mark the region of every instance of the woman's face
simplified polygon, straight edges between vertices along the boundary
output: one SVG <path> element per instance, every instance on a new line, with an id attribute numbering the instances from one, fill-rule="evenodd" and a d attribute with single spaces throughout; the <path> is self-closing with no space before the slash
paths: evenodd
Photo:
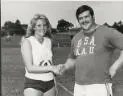
<path id="1" fill-rule="evenodd" d="M 47 30 L 47 25 L 45 20 L 44 19 L 41 19 L 37 20 L 34 30 L 35 30 L 35 35 L 42 36 L 40 37 L 44 36 Z"/>

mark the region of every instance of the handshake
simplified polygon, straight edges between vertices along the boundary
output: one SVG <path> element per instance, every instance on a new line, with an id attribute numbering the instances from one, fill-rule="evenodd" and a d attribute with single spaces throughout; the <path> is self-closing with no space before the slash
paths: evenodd
<path id="1" fill-rule="evenodd" d="M 60 64 L 58 65 L 52 66 L 52 72 L 57 75 L 63 75 L 63 74 L 65 71 L 65 65 L 64 64 Z"/>

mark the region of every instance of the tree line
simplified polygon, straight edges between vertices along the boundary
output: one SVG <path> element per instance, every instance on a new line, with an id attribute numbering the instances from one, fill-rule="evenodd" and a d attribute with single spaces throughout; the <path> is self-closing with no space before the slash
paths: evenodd
<path id="1" fill-rule="evenodd" d="M 17 19 L 15 22 L 10 21 L 6 21 L 2 27 L 1 28 L 1 36 L 5 36 L 9 35 L 13 36 L 14 35 L 25 35 L 26 31 L 26 30 L 28 26 L 27 24 L 21 24 L 20 20 Z M 52 28 L 52 33 L 54 34 L 60 32 L 70 32 L 68 31 L 73 29 L 76 30 L 74 29 L 78 30 L 80 28 L 74 28 L 74 25 L 70 22 L 63 19 L 59 19 L 61 20 L 58 20 L 57 27 L 56 28 Z M 115 23 L 112 25 L 107 24 L 109 23 L 104 23 L 103 25 L 113 28 L 114 28 L 120 32 L 123 33 L 123 22 L 121 21 L 117 22 L 113 22 Z"/>
<path id="2" fill-rule="evenodd" d="M 121 21 L 117 22 L 114 22 L 114 24 L 112 26 L 107 23 L 105 23 L 103 24 L 111 28 L 114 28 L 120 32 L 123 33 L 123 22 Z"/>

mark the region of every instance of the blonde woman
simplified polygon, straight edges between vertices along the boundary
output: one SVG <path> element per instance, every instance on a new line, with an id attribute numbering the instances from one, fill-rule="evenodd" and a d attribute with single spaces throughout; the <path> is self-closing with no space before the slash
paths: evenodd
<path id="1" fill-rule="evenodd" d="M 60 66 L 54 66 L 52 63 L 52 45 L 51 40 L 52 42 L 51 29 L 51 25 L 48 19 L 45 15 L 41 14 L 36 14 L 32 19 L 27 29 L 27 32 L 25 38 L 24 37 L 21 43 L 21 49 L 22 55 L 25 65 L 25 71 L 26 69 L 25 75 L 24 92 L 24 96 L 55 96 L 54 77 L 53 73 L 58 74 L 59 74 Z"/>

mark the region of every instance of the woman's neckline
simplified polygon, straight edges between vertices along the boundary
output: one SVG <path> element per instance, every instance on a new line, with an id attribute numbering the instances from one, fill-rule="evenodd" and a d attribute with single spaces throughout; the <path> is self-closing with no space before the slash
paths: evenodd
<path id="1" fill-rule="evenodd" d="M 43 39 L 44 40 L 40 41 L 34 36 L 32 36 L 41 46 L 44 42 L 45 37 L 43 37 Z"/>

